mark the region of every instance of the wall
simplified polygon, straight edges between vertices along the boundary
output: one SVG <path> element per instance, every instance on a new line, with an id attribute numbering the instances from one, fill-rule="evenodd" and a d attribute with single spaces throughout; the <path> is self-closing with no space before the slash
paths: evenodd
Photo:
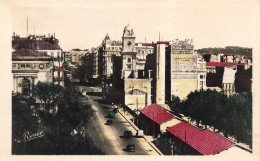
<path id="1" fill-rule="evenodd" d="M 172 79 L 172 95 L 179 96 L 181 100 L 182 99 L 185 99 L 188 94 L 193 91 L 197 90 L 197 79 Z"/>
<path id="2" fill-rule="evenodd" d="M 157 44 L 156 47 L 156 79 L 155 77 L 156 83 L 156 103 L 159 104 L 165 104 L 165 44 Z"/>
<path id="3" fill-rule="evenodd" d="M 147 106 L 146 103 L 146 95 L 132 95 L 126 94 L 125 97 L 125 105 L 129 107 L 132 110 L 134 110 L 138 108 L 139 110 Z"/>
<path id="4" fill-rule="evenodd" d="M 124 92 L 126 93 L 133 89 L 137 89 L 147 93 L 147 104 L 150 105 L 151 103 L 151 80 L 147 79 L 125 79 L 124 84 Z M 136 102 L 135 100 L 134 102 Z"/>
<path id="5" fill-rule="evenodd" d="M 180 99 L 184 99 L 191 91 L 193 91 L 197 90 L 198 86 L 198 74 L 197 59 L 197 55 L 195 54 L 172 54 L 172 58 L 171 59 L 172 63 L 171 70 L 171 94 L 180 97 Z"/>

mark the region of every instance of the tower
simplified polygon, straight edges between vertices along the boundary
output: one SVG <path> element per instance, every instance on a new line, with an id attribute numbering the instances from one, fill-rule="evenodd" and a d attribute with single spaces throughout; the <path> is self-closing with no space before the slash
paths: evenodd
<path id="1" fill-rule="evenodd" d="M 132 27 L 129 25 L 127 25 L 124 29 L 122 39 L 122 50 L 121 54 L 122 58 L 122 76 L 124 79 L 127 78 L 135 78 L 137 74 L 136 69 L 136 54 L 137 54 L 135 46 L 135 36 Z"/>
<path id="2" fill-rule="evenodd" d="M 156 94 L 155 92 L 156 98 L 156 103 L 159 104 L 165 104 L 165 44 L 157 44 L 156 47 L 156 79 L 155 77 L 156 83 Z"/>

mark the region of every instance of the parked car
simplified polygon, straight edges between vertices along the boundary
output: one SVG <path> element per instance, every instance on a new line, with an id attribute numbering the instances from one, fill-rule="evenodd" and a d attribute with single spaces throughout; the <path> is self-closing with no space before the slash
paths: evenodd
<path id="1" fill-rule="evenodd" d="M 124 137 L 127 138 L 131 138 L 132 136 L 132 132 L 130 131 L 125 131 L 124 133 Z"/>
<path id="2" fill-rule="evenodd" d="M 84 101 L 83 100 L 82 105 L 86 105 L 87 103 L 88 102 Z"/>
<path id="3" fill-rule="evenodd" d="M 106 120 L 108 121 L 104 124 L 108 125 L 112 125 L 113 123 L 113 121 L 111 120 Z"/>
<path id="4" fill-rule="evenodd" d="M 118 111 L 118 108 L 114 108 L 113 111 L 115 113 L 119 112 Z"/>
<path id="5" fill-rule="evenodd" d="M 113 118 L 115 115 L 115 113 L 113 112 L 109 112 L 108 115 L 108 117 Z"/>
<path id="6" fill-rule="evenodd" d="M 144 135 L 144 134 L 143 130 L 137 130 L 136 135 L 136 137 L 143 137 Z"/>
<path id="7" fill-rule="evenodd" d="M 86 96 L 86 92 L 87 93 L 85 89 L 82 90 L 82 95 L 85 96 Z"/>
<path id="8" fill-rule="evenodd" d="M 133 152 L 135 152 L 135 145 L 133 144 L 128 144 L 126 147 L 126 151 Z"/>

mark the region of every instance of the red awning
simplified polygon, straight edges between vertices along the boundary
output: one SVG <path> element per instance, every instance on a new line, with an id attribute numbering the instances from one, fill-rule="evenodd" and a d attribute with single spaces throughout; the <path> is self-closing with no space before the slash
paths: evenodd
<path id="1" fill-rule="evenodd" d="M 207 130 L 201 130 L 189 124 L 184 122 L 180 122 L 180 123 L 168 128 L 167 127 L 167 131 L 183 141 L 199 152 L 204 155 L 212 155 L 216 154 L 233 146 L 235 143 L 219 135 L 218 135 L 211 131 L 206 129 Z"/>
<path id="2" fill-rule="evenodd" d="M 149 43 L 142 43 L 142 46 L 153 46 L 155 44 Z"/>
<path id="3" fill-rule="evenodd" d="M 165 122 L 174 118 L 174 116 L 170 114 L 162 107 L 156 104 L 152 104 L 140 110 L 140 112 L 152 120 L 153 120 L 158 124 L 164 123 Z"/>
<path id="4" fill-rule="evenodd" d="M 227 56 L 233 56 L 233 54 L 231 53 L 227 53 L 223 55 Z"/>
<path id="5" fill-rule="evenodd" d="M 169 45 L 169 42 L 165 41 L 157 41 L 157 44 L 162 44 Z"/>

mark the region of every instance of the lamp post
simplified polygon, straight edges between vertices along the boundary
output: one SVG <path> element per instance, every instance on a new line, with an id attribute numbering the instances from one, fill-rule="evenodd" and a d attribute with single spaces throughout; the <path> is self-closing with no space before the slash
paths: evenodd
<path id="1" fill-rule="evenodd" d="M 173 149 L 174 147 L 174 142 L 172 142 L 171 147 L 171 155 L 174 155 Z"/>

